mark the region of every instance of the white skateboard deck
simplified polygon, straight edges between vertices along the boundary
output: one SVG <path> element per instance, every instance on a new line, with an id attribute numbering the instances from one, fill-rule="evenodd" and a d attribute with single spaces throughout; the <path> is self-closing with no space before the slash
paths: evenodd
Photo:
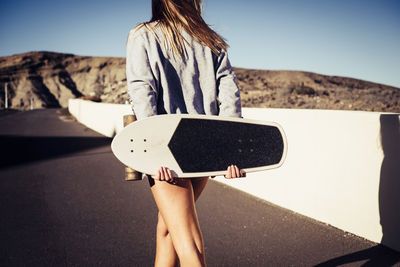
<path id="1" fill-rule="evenodd" d="M 287 141 L 282 127 L 278 123 L 237 118 L 201 115 L 190 115 L 186 114 L 174 115 L 169 114 L 150 117 L 131 123 L 114 138 L 111 145 L 113 153 L 123 164 L 143 173 L 154 175 L 161 166 L 168 167 L 175 177 L 187 178 L 224 175 L 228 166 L 232 164 L 236 165 L 245 172 L 251 172 L 265 170 L 280 167 L 284 161 L 287 149 Z"/>

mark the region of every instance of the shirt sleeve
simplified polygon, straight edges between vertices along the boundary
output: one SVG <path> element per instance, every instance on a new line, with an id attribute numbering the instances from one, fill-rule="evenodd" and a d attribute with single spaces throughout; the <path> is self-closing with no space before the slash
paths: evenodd
<path id="1" fill-rule="evenodd" d="M 238 117 L 242 117 L 241 108 L 240 93 L 239 88 L 236 81 L 236 76 L 229 61 L 228 56 L 226 51 L 222 51 L 218 57 L 216 73 L 217 86 L 218 90 L 219 110 L 219 116 Z"/>
<path id="2" fill-rule="evenodd" d="M 157 91 L 155 77 L 152 71 L 147 52 L 146 43 L 143 37 L 134 29 L 129 34 L 127 43 L 126 62 L 127 90 L 132 108 L 138 120 L 157 114 Z"/>

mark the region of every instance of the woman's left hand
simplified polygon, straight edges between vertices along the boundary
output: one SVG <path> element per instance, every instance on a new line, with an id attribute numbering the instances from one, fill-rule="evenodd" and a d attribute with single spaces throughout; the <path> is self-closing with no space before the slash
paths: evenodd
<path id="1" fill-rule="evenodd" d="M 161 181 L 166 181 L 170 183 L 175 184 L 176 183 L 176 179 L 174 178 L 172 173 L 170 169 L 166 167 L 160 167 L 157 173 L 157 175 L 151 177 L 154 179 Z"/>

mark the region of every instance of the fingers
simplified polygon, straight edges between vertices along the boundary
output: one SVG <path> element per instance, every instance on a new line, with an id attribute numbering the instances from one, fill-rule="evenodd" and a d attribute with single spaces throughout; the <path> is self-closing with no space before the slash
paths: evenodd
<path id="1" fill-rule="evenodd" d="M 232 166 L 228 166 L 227 171 L 227 173 L 224 177 L 228 179 L 231 179 L 232 178 L 231 167 Z"/>
<path id="2" fill-rule="evenodd" d="M 167 168 L 163 167 L 161 167 L 161 169 L 162 175 L 164 179 L 162 179 L 168 181 L 170 180 L 169 175 Z"/>
<path id="3" fill-rule="evenodd" d="M 151 177 L 154 177 L 152 178 L 161 181 L 167 181 L 167 182 L 175 184 L 176 182 L 175 178 L 174 178 L 172 173 L 170 169 L 166 167 L 160 167 L 158 170 L 156 175 Z"/>
<path id="4" fill-rule="evenodd" d="M 226 173 L 225 178 L 229 179 L 234 178 L 233 171 L 233 165 L 229 166 L 228 165 L 227 171 L 227 175 Z"/>
<path id="5" fill-rule="evenodd" d="M 169 183 L 176 184 L 176 179 L 174 178 L 172 173 L 171 170 L 170 170 L 167 168 L 166 167 L 167 171 L 169 180 L 168 181 Z"/>
<path id="6" fill-rule="evenodd" d="M 226 173 L 225 178 L 229 179 L 233 178 L 246 177 L 246 174 L 235 165 L 232 165 L 227 168 L 227 175 Z"/>
<path id="7" fill-rule="evenodd" d="M 241 177 L 239 169 L 235 164 L 233 167 L 233 172 L 235 177 L 238 178 L 236 177 Z"/>

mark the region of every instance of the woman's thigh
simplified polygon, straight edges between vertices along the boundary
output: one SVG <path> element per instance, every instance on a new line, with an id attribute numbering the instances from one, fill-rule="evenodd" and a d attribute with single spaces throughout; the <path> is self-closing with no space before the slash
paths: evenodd
<path id="1" fill-rule="evenodd" d="M 176 185 L 163 181 L 161 182 L 156 180 L 154 185 L 151 188 L 156 204 L 170 234 L 175 247 L 178 253 L 179 248 L 177 246 L 186 244 L 187 245 L 193 245 L 199 247 L 202 241 L 201 232 L 199 226 L 197 215 L 194 202 L 198 197 L 204 188 L 207 182 L 207 179 L 179 179 L 178 177 Z"/>
<path id="2" fill-rule="evenodd" d="M 165 223 L 167 226 L 170 233 L 177 232 L 179 229 L 182 234 L 192 228 L 197 224 L 197 217 L 194 205 L 194 192 L 191 180 L 189 179 L 177 179 L 177 184 L 169 184 L 168 182 L 155 180 L 155 184 L 151 188 L 154 198 L 160 213 L 163 218 Z"/>

